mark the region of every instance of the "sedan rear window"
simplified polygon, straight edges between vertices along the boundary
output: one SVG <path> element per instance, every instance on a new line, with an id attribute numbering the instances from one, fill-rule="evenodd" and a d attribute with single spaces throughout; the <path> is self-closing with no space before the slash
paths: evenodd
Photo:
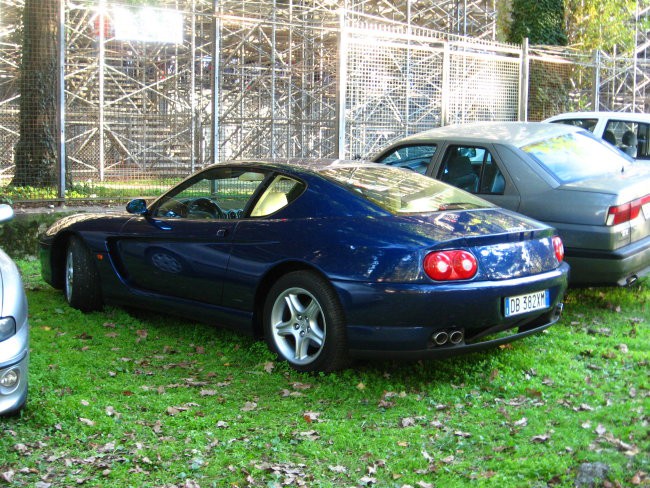
<path id="1" fill-rule="evenodd" d="M 587 133 L 576 132 L 543 140 L 522 147 L 520 148 L 540 163 L 563 184 L 578 180 L 622 171 L 631 162 L 621 152 Z"/>
<path id="2" fill-rule="evenodd" d="M 459 189 L 412 171 L 380 165 L 343 165 L 329 167 L 320 173 L 351 191 L 359 194 L 375 204 L 392 213 L 422 213 L 461 209 L 494 207 L 491 203 Z"/>

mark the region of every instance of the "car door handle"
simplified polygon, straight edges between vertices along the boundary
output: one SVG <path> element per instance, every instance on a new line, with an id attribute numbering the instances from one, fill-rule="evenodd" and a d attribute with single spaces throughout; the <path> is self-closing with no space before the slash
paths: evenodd
<path id="1" fill-rule="evenodd" d="M 218 238 L 219 237 L 225 237 L 227 233 L 227 229 L 223 228 L 219 229 L 218 229 L 216 234 Z"/>

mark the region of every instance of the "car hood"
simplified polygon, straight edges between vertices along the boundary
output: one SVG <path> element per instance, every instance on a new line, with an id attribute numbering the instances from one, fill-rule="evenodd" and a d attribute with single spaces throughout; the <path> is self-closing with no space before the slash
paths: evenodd
<path id="1" fill-rule="evenodd" d="M 45 235 L 48 236 L 53 236 L 64 229 L 83 222 L 87 222 L 95 220 L 99 220 L 103 222 L 107 222 L 112 219 L 119 219 L 119 221 L 123 221 L 134 216 L 124 212 L 114 213 L 84 213 L 69 215 L 58 220 L 46 230 Z"/>
<path id="2" fill-rule="evenodd" d="M 647 169 L 628 166 L 621 173 L 607 174 L 574 182 L 562 184 L 559 188 L 563 190 L 568 190 L 607 194 L 616 196 L 614 203 L 617 204 L 624 203 L 648 194 L 650 187 L 650 173 Z"/>

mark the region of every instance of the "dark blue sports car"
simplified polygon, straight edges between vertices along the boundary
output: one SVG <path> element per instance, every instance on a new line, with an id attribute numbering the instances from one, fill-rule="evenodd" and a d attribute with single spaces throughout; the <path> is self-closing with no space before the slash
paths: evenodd
<path id="1" fill-rule="evenodd" d="M 125 214 L 82 214 L 61 219 L 47 231 L 40 241 L 43 278 L 53 286 L 63 289 L 70 305 L 83 311 L 97 310 L 106 303 L 136 306 L 203 320 L 263 337 L 278 356 L 300 371 L 331 371 L 345 366 L 349 357 L 440 357 L 502 344 L 545 329 L 560 319 L 569 266 L 563 262 L 563 244 L 552 228 L 510 211 L 504 210 L 466 192 L 411 171 L 369 163 L 335 161 L 295 162 L 288 163 L 254 162 L 215 165 L 194 174 L 148 205 L 143 199 L 130 201 Z"/>

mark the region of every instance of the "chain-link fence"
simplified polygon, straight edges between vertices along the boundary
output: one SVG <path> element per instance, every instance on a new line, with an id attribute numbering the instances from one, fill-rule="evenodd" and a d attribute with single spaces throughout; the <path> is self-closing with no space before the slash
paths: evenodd
<path id="1" fill-rule="evenodd" d="M 642 111 L 648 108 L 644 91 L 650 69 L 641 59 L 612 58 L 572 51 L 522 47 L 494 42 L 494 2 L 486 0 L 469 1 L 465 22 L 453 9 L 457 2 L 378 2 L 388 9 L 369 16 L 374 4 L 359 0 L 325 1 L 275 0 L 268 2 L 193 0 L 160 1 L 152 8 L 99 0 L 54 1 L 0 0 L 0 187 L 4 198 L 25 202 L 119 199 L 157 194 L 173 182 L 206 165 L 230 159 L 359 156 L 369 156 L 393 139 L 445 124 L 484 120 L 539 120 L 560 112 L 581 109 Z M 444 28 L 476 35 L 471 39 L 414 25 L 416 19 L 430 24 L 437 17 Z M 481 21 L 488 27 L 482 33 L 478 26 Z M 352 9 L 339 13 L 340 4 Z"/>

